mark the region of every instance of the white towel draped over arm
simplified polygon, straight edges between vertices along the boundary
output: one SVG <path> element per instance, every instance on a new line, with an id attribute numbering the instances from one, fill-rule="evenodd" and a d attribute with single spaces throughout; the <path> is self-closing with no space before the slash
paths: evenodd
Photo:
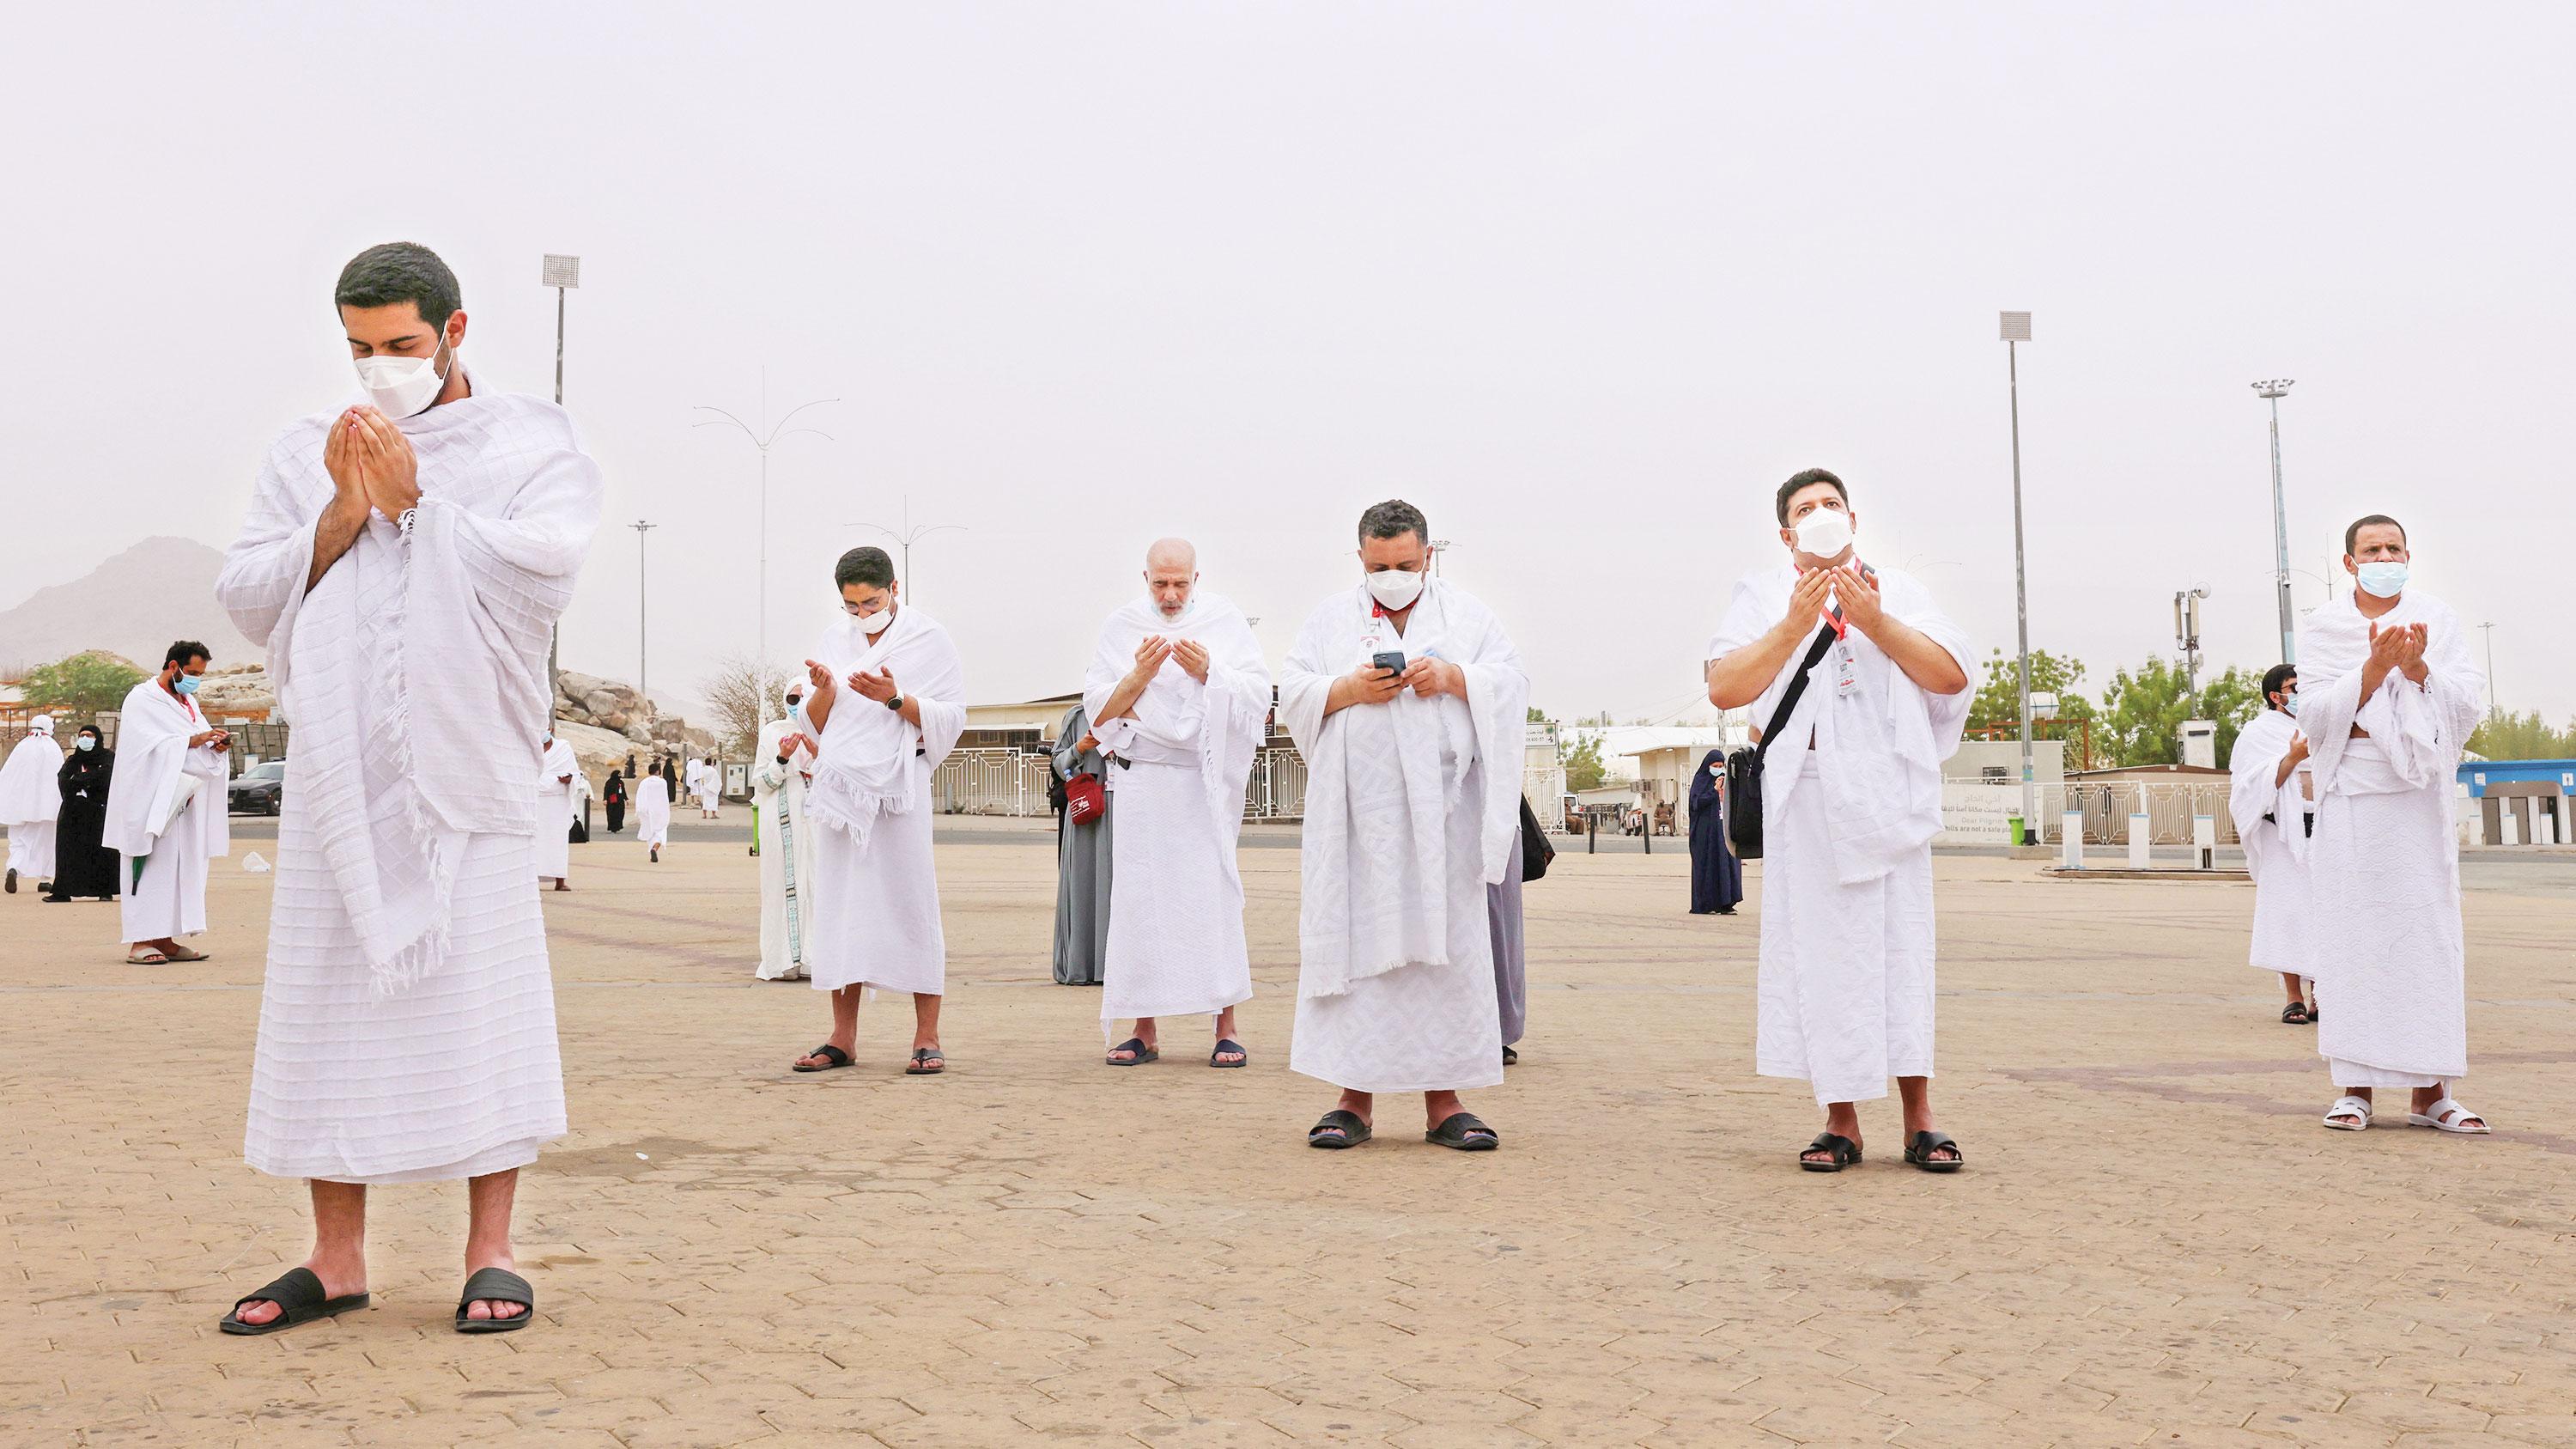
<path id="1" fill-rule="evenodd" d="M 2429 785 L 2455 769 L 2481 712 L 2484 681 L 2454 611 L 2436 599 L 2412 591 L 2376 622 L 2361 615 L 2348 591 L 2304 619 L 2298 637 L 2301 721 L 2311 740 L 2311 761 L 2320 806 L 2330 793 L 2382 793 Z M 2417 623 L 2427 625 L 2426 681 L 2420 686 L 2393 669 L 2368 701 L 2361 698 L 2360 689 L 2374 622 L 2382 632 Z M 2353 757 L 2347 772 L 2356 724 L 2377 748 Z"/>

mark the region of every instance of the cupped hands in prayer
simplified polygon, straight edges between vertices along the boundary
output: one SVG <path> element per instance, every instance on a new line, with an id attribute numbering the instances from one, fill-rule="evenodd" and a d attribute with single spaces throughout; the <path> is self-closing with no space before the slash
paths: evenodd
<path id="1" fill-rule="evenodd" d="M 848 683 L 864 697 L 881 704 L 891 699 L 899 692 L 890 669 L 876 672 L 854 671 L 848 676 Z"/>
<path id="2" fill-rule="evenodd" d="M 418 503 L 417 457 L 407 437 L 383 414 L 371 406 L 361 405 L 348 408 L 333 424 L 325 441 L 324 462 L 341 500 L 353 504 L 361 501 L 391 521 Z"/>

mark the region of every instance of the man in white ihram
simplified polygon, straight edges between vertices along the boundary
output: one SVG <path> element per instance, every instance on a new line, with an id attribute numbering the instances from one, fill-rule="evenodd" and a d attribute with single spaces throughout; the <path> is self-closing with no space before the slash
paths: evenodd
<path id="1" fill-rule="evenodd" d="M 134 686 L 121 704 L 118 730 L 119 758 L 110 785 L 101 843 L 121 854 L 121 934 L 129 946 L 128 964 L 203 961 L 208 955 L 179 945 L 178 938 L 207 930 L 206 892 L 212 860 L 229 854 L 228 802 L 225 795 L 229 733 L 210 725 L 193 698 L 210 658 L 205 644 L 183 639 L 168 648 L 159 674 Z"/>
<path id="2" fill-rule="evenodd" d="M 1957 751 L 1970 700 L 1967 638 L 1911 576 L 1861 563 L 1854 550 L 1856 519 L 1843 481 L 1824 469 L 1791 476 L 1775 493 L 1775 516 L 1787 560 L 1740 580 L 1704 663 L 1710 701 L 1721 709 L 1746 709 L 1763 732 L 1763 866 L 1757 983 L 1757 1073 L 1809 1081 L 1826 1127 L 1798 1156 L 1805 1170 L 1834 1173 L 1862 1159 L 1857 1101 L 1883 1099 L 1892 1075 L 1902 1098 L 1906 1161 L 1928 1172 L 1955 1172 L 1965 1160 L 1956 1141 L 1935 1128 L 1929 1095 L 1934 1053 L 1934 929 L 1930 842 L 1941 827 L 1941 764 Z M 1779 707 L 1801 679 L 1785 718 Z"/>
<path id="3" fill-rule="evenodd" d="M 815 758 L 813 741 L 802 732 L 798 719 L 807 682 L 800 678 L 785 689 L 786 717 L 762 726 L 750 780 L 762 844 L 758 868 L 762 907 L 758 980 L 793 980 L 807 977 L 806 942 L 811 935 L 815 834 L 807 812 L 806 795 Z"/>
<path id="4" fill-rule="evenodd" d="M 2265 708 L 2242 727 L 2231 747 L 2229 807 L 2256 891 L 2249 964 L 2280 974 L 2288 999 L 2279 1020 L 2296 1025 L 2316 1021 L 2312 985 L 2305 976 L 2312 934 L 2309 918 L 2308 852 L 2314 812 L 2313 775 L 2306 766 L 2311 744 L 2295 723 L 2300 706 L 2297 670 L 2284 663 L 2268 670 L 2262 681 Z"/>
<path id="5" fill-rule="evenodd" d="M 1146 595 L 1121 607 L 1105 621 L 1084 683 L 1091 730 L 1103 750 L 1124 763 L 1116 792 L 1123 830 L 1112 839 L 1111 900 L 1101 1006 L 1104 1039 L 1114 1038 L 1117 1020 L 1135 1018 L 1135 1033 L 1107 1056 L 1111 1066 L 1135 1065 L 1158 1058 L 1157 1020 L 1163 1016 L 1214 1015 L 1213 1068 L 1240 1068 L 1249 1058 L 1235 1034 L 1235 1007 L 1252 995 L 1237 852 L 1247 780 L 1270 707 L 1270 676 L 1247 619 L 1229 600 L 1199 591 L 1195 550 L 1185 539 L 1165 538 L 1151 546 L 1145 560 Z"/>
<path id="6" fill-rule="evenodd" d="M 2411 556 L 2404 530 L 2394 519 L 2374 513 L 2347 527 L 2344 562 L 2356 585 L 2305 618 L 2298 633 L 2301 711 L 2316 788 L 2315 835 L 2310 842 L 2311 942 L 2309 973 L 2337 1003 L 2336 1022 L 2319 1026 L 2317 1048 L 2342 1094 L 2323 1118 L 2326 1127 L 2357 1132 L 2371 1125 L 2375 1088 L 2411 1089 L 2410 1124 L 2455 1134 L 2484 1135 L 2489 1125 L 2450 1096 L 2446 1086 L 2466 1071 L 2464 948 L 2453 805 L 2457 765 L 2479 716 L 2484 683 L 2455 612 L 2407 583 Z"/>
<path id="7" fill-rule="evenodd" d="M 1305 755 L 1309 773 L 1301 851 L 1300 975 L 1290 1068 L 1341 1087 L 1340 1101 L 1309 1130 L 1309 1146 L 1344 1150 L 1370 1139 L 1376 1093 L 1423 1093 L 1429 1142 L 1463 1151 L 1493 1151 L 1499 1134 L 1465 1109 L 1458 1092 L 1502 1082 L 1501 1019 L 1492 960 L 1488 886 L 1520 866 L 1517 837 L 1528 681 L 1516 649 L 1491 611 L 1463 590 L 1431 576 L 1427 520 L 1412 504 L 1390 499 L 1366 509 L 1357 528 L 1363 581 L 1328 597 L 1305 623 L 1280 672 L 1279 716 Z"/>
<path id="8" fill-rule="evenodd" d="M 541 881 L 552 879 L 556 891 L 568 890 L 569 835 L 572 821 L 579 813 L 578 761 L 571 745 L 549 732 L 543 745 L 536 783 L 537 829 L 533 841 L 536 877 Z"/>
<path id="9" fill-rule="evenodd" d="M 56 868 L 56 831 L 62 802 L 58 779 L 64 763 L 62 748 L 54 742 L 54 722 L 48 714 L 33 715 L 25 734 L 10 750 L 5 765 L 0 765 L 0 824 L 7 827 L 8 843 L 5 891 L 16 894 L 22 874 L 31 884 L 51 878 Z"/>
<path id="10" fill-rule="evenodd" d="M 229 552 L 216 592 L 243 633 L 261 643 L 293 732 L 293 778 L 280 819 L 274 909 L 244 1152 L 257 1170 L 310 1180 L 316 1247 L 303 1264 L 238 1302 L 223 1331 L 261 1334 L 366 1305 L 365 1225 L 369 1186 L 467 1178 L 469 1214 L 457 1332 L 498 1332 L 527 1326 L 535 1294 L 514 1270 L 510 1223 L 518 1171 L 567 1128 L 544 921 L 534 882 L 533 835 L 566 831 L 560 804 L 540 811 L 538 740 L 549 731 L 548 643 L 598 524 L 603 482 L 559 406 L 477 387 L 458 359 L 468 323 L 453 273 L 427 248 L 400 242 L 363 251 L 340 275 L 334 297 L 368 402 L 292 423 L 270 448 L 241 536 Z"/>
<path id="11" fill-rule="evenodd" d="M 891 560 L 881 548 L 850 549 L 836 564 L 835 577 L 845 615 L 827 630 L 807 664 L 809 689 L 801 711 L 801 730 L 819 742 L 807 807 L 822 832 L 815 843 L 816 913 L 807 966 L 815 989 L 832 993 L 833 1027 L 825 1042 L 796 1061 L 794 1070 L 812 1072 L 851 1066 L 860 1001 L 872 989 L 910 992 L 916 1025 L 905 1074 L 927 1076 L 945 1071 L 938 1033 L 946 957 L 932 844 L 932 778 L 965 729 L 962 665 L 946 630 L 923 610 L 902 602 Z"/>

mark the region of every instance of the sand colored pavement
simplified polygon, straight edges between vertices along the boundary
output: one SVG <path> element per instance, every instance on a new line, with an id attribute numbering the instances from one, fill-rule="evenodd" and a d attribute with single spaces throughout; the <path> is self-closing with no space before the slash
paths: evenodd
<path id="1" fill-rule="evenodd" d="M 1505 1145 L 1475 1156 L 1423 1143 L 1417 1102 L 1381 1100 L 1376 1142 L 1339 1154 L 1303 1146 L 1331 1091 L 1285 1070 L 1295 967 L 1296 852 L 1243 851 L 1258 996 L 1242 1013 L 1249 1070 L 1207 1070 L 1200 1022 L 1168 1022 L 1160 1064 L 1104 1068 L 1095 992 L 1048 982 L 1054 856 L 1048 836 L 979 828 L 939 848 L 952 959 L 944 1078 L 901 1076 L 910 1012 L 894 1000 L 867 1009 L 856 1069 L 799 1077 L 787 1065 L 824 1035 L 825 1002 L 805 985 L 755 982 L 754 864 L 738 845 L 683 842 L 656 868 L 622 841 L 575 848 L 573 893 L 546 896 L 574 1132 L 523 1177 L 519 1260 L 541 1303 L 527 1332 L 469 1339 L 450 1332 L 465 1209 L 461 1184 L 378 1190 L 372 1219 L 373 1308 L 264 1339 L 219 1336 L 220 1313 L 307 1251 L 301 1186 L 249 1172 L 239 1154 L 271 878 L 218 863 L 203 966 L 124 966 L 112 907 L 0 897 L 0 1205 L 11 1310 L 0 1330 L 0 1443 L 11 1445 L 553 1444 L 1156 1445 L 2394 1445 L 2576 1442 L 2576 861 L 2517 865 L 2468 895 L 2473 1069 L 2459 1094 L 2500 1129 L 2481 1141 L 2388 1124 L 2351 1136 L 2317 1126 L 2330 1092 L 2306 1029 L 2279 1025 L 2277 980 L 2243 964 L 2252 894 L 2244 885 L 2044 881 L 2027 862 L 1941 858 L 1941 1107 L 1972 1165 L 1947 1178 L 1903 1166 L 1893 1101 L 1864 1108 L 1867 1164 L 1836 1177 L 1797 1172 L 1793 1156 L 1819 1124 L 1804 1087 L 1751 1076 L 1754 914 L 1690 917 L 1681 855 L 1569 855 L 1528 892 L 1532 1032 L 1506 1086 L 1470 1097 Z"/>

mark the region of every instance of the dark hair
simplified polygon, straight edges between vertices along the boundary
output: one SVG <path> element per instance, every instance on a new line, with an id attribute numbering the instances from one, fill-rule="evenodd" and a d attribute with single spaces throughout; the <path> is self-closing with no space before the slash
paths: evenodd
<path id="1" fill-rule="evenodd" d="M 885 550 L 874 546 L 860 546 L 845 552 L 836 563 L 834 574 L 836 588 L 854 584 L 886 589 L 895 582 L 893 562 Z"/>
<path id="2" fill-rule="evenodd" d="M 2364 526 L 2381 525 L 2396 527 L 2401 534 L 2401 546 L 2406 543 L 2406 532 L 2403 525 L 2393 518 L 2382 514 L 2373 514 L 2362 517 L 2348 526 L 2344 538 L 2344 551 L 2347 556 L 2354 554 L 2356 548 L 2358 531 Z"/>
<path id="3" fill-rule="evenodd" d="M 1789 524 L 1788 510 L 1791 499 L 1803 489 L 1819 483 L 1830 485 L 1842 500 L 1847 511 L 1849 504 L 1848 493 L 1844 483 L 1837 475 L 1823 468 L 1809 468 L 1796 473 L 1780 486 L 1775 497 L 1775 514 L 1780 525 L 1785 527 Z"/>
<path id="4" fill-rule="evenodd" d="M 165 654 L 164 666 L 175 664 L 184 667 L 192 659 L 206 659 L 210 664 L 212 655 L 205 644 L 194 640 L 180 640 L 173 643 Z"/>
<path id="5" fill-rule="evenodd" d="M 2261 686 L 2266 708 L 2276 707 L 2271 696 L 2283 691 L 2285 685 L 2296 679 L 2297 673 L 2294 665 L 2285 663 L 2271 667 L 2263 677 Z"/>
<path id="6" fill-rule="evenodd" d="M 1400 499 L 1389 499 L 1370 506 L 1360 516 L 1357 531 L 1358 540 L 1363 544 L 1370 539 L 1394 539 L 1408 532 L 1415 534 L 1426 546 L 1430 543 L 1426 516 L 1418 508 Z"/>
<path id="7" fill-rule="evenodd" d="M 374 308 L 410 301 L 427 324 L 440 328 L 462 307 L 460 287 L 453 273 L 434 252 L 413 242 L 393 242 L 367 248 L 346 264 L 333 290 L 336 307 Z"/>

